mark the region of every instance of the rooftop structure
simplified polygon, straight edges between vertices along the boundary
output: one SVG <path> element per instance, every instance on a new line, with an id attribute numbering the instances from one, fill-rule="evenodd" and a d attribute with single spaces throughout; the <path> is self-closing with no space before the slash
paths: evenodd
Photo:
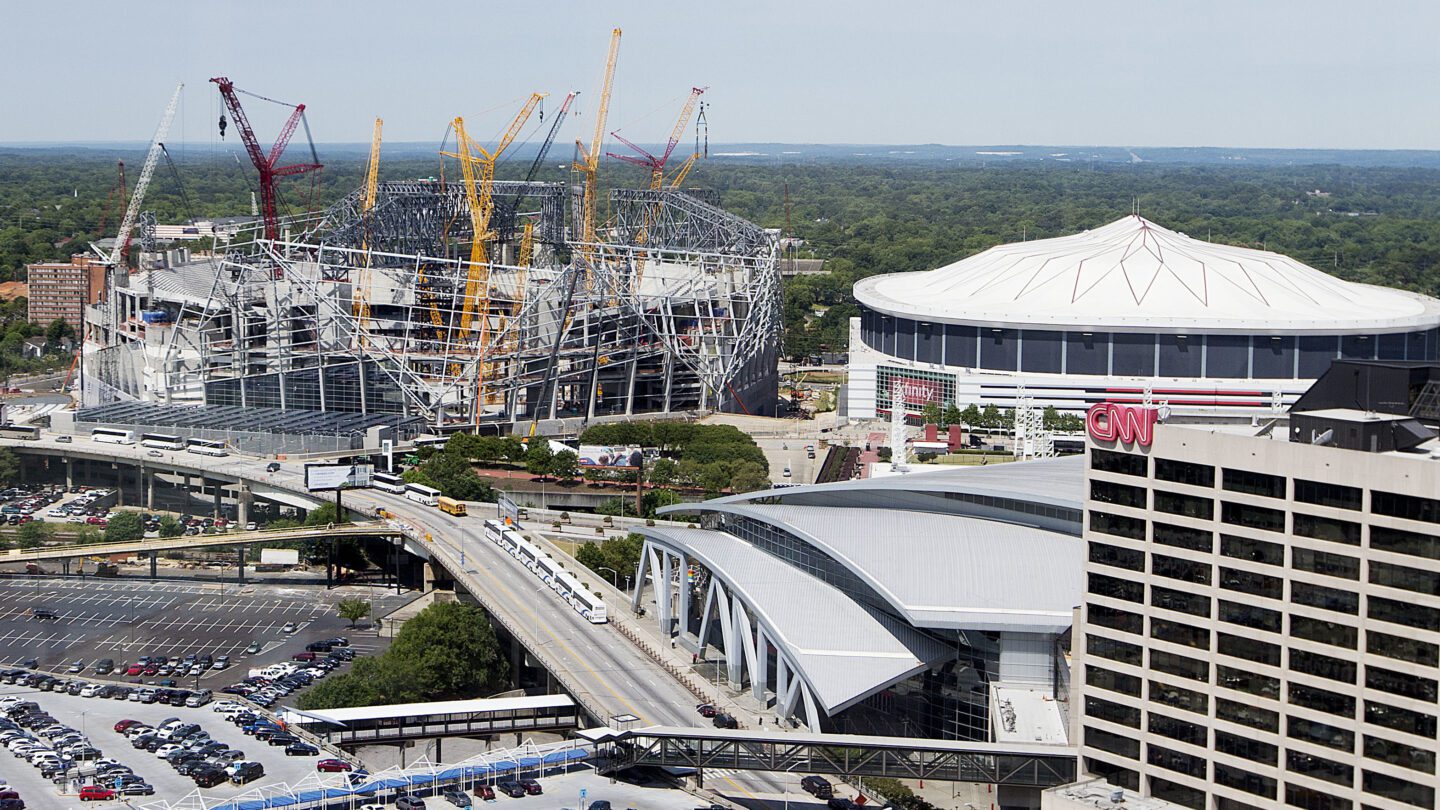
<path id="1" fill-rule="evenodd" d="M 1097 401 L 1162 402 L 1181 412 L 1279 413 L 1336 359 L 1432 361 L 1440 357 L 1440 301 L 1420 294 L 1343 281 L 1278 253 L 1200 241 L 1133 214 L 1096 229 L 1069 236 L 999 246 L 935 270 L 870 277 L 854 285 L 862 315 L 852 323 L 849 415 L 867 417 L 890 413 L 894 381 L 902 381 L 905 412 L 917 414 L 929 403 L 1010 407 L 1028 396 L 1036 407 L 1082 410 Z"/>

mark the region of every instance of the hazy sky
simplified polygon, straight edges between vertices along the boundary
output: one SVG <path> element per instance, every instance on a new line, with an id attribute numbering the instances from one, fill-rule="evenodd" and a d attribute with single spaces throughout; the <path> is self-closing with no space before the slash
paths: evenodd
<path id="1" fill-rule="evenodd" d="M 464 114 L 478 136 L 493 138 L 530 90 L 550 91 L 552 112 L 568 88 L 582 90 L 580 113 L 561 137 L 588 136 L 610 28 L 624 28 L 609 128 L 645 143 L 664 139 L 690 85 L 706 85 L 711 142 L 1011 144 L 1380 148 L 1440 148 L 1440 2 L 1294 0 L 907 2 L 709 0 L 703 3 L 577 2 L 312 2 L 267 0 L 115 3 L 91 0 L 11 0 L 0 13 L 6 35 L 0 50 L 0 141 L 149 140 L 175 82 L 186 82 L 183 112 L 169 139 L 190 149 L 210 148 L 220 107 L 211 76 L 229 75 L 239 88 L 306 105 L 316 141 L 367 141 L 374 115 L 385 117 L 387 141 L 438 141 L 451 117 Z M 264 143 L 276 135 L 282 109 L 245 98 Z"/>

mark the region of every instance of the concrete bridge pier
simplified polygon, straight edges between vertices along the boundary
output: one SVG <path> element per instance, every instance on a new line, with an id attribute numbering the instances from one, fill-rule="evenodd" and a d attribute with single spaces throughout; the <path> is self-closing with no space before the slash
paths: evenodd
<path id="1" fill-rule="evenodd" d="M 65 485 L 68 490 L 74 486 L 74 475 L 73 462 L 71 458 L 67 456 L 63 459 L 65 472 Z"/>
<path id="2" fill-rule="evenodd" d="M 152 551 L 149 553 L 150 571 L 150 578 L 153 580 L 158 578 L 158 552 Z"/>
<path id="3" fill-rule="evenodd" d="M 209 482 L 207 478 L 205 482 L 213 483 L 213 512 L 212 517 L 217 519 L 221 517 L 222 513 L 221 509 L 223 496 L 223 484 L 219 481 Z"/>
<path id="4" fill-rule="evenodd" d="M 237 519 L 241 526 L 243 527 L 249 523 L 251 508 L 253 504 L 253 493 L 248 484 L 241 482 L 239 486 L 237 497 Z"/>
<path id="5" fill-rule="evenodd" d="M 115 473 L 116 485 L 115 489 L 117 500 L 117 506 L 121 507 L 125 507 L 125 471 L 123 467 L 117 463 L 112 463 L 111 466 Z"/>
<path id="6" fill-rule="evenodd" d="M 246 583 L 245 575 L 246 555 L 248 546 L 242 545 L 238 547 L 237 564 L 237 582 L 242 585 Z"/>
<path id="7" fill-rule="evenodd" d="M 155 508 L 155 472 L 149 470 L 142 472 L 142 485 L 144 493 L 144 499 L 145 509 L 153 511 Z"/>

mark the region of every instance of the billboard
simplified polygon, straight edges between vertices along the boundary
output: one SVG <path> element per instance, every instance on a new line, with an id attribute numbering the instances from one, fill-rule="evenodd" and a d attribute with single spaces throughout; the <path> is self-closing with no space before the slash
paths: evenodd
<path id="1" fill-rule="evenodd" d="M 500 518 L 507 525 L 518 526 L 518 516 L 519 512 L 518 507 L 513 500 L 503 493 L 497 493 L 497 504 Z"/>
<path id="2" fill-rule="evenodd" d="M 305 477 L 307 490 L 312 492 L 319 491 L 336 490 L 342 486 L 351 487 L 369 487 L 372 468 L 370 464 L 324 464 L 306 463 L 305 468 Z"/>
<path id="3" fill-rule="evenodd" d="M 268 565 L 299 565 L 299 551 L 295 549 L 263 548 L 261 552 L 260 563 Z"/>
<path id="4" fill-rule="evenodd" d="M 944 389 L 942 383 L 938 381 L 899 376 L 896 378 L 902 383 L 903 401 L 908 406 L 922 406 L 932 403 L 939 403 L 943 402 Z"/>
<path id="5" fill-rule="evenodd" d="M 581 445 L 578 454 L 578 461 L 581 466 L 603 466 L 636 467 L 641 466 L 643 456 L 640 448 L 632 446 L 615 446 Z"/>

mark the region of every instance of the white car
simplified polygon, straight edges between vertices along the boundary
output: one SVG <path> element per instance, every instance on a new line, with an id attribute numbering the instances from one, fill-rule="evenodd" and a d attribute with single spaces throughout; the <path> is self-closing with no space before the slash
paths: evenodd
<path id="1" fill-rule="evenodd" d="M 160 746 L 155 752 L 155 756 L 159 758 L 164 758 L 169 754 L 176 751 L 182 750 L 182 746 L 178 744 L 171 743 Z"/>
<path id="2" fill-rule="evenodd" d="M 58 508 L 54 508 L 46 511 L 46 517 L 53 518 L 62 518 L 67 516 L 69 514 L 65 510 Z"/>
<path id="3" fill-rule="evenodd" d="M 79 694 L 82 697 L 88 698 L 93 697 L 98 693 L 102 686 L 98 684 L 91 684 L 82 688 Z"/>
<path id="4" fill-rule="evenodd" d="M 296 624 L 292 622 L 287 622 L 282 628 L 282 632 L 287 633 L 293 633 L 298 629 Z"/>
<path id="5" fill-rule="evenodd" d="M 221 713 L 234 713 L 243 710 L 243 706 L 237 702 L 228 700 L 223 700 L 212 703 L 212 712 Z"/>

